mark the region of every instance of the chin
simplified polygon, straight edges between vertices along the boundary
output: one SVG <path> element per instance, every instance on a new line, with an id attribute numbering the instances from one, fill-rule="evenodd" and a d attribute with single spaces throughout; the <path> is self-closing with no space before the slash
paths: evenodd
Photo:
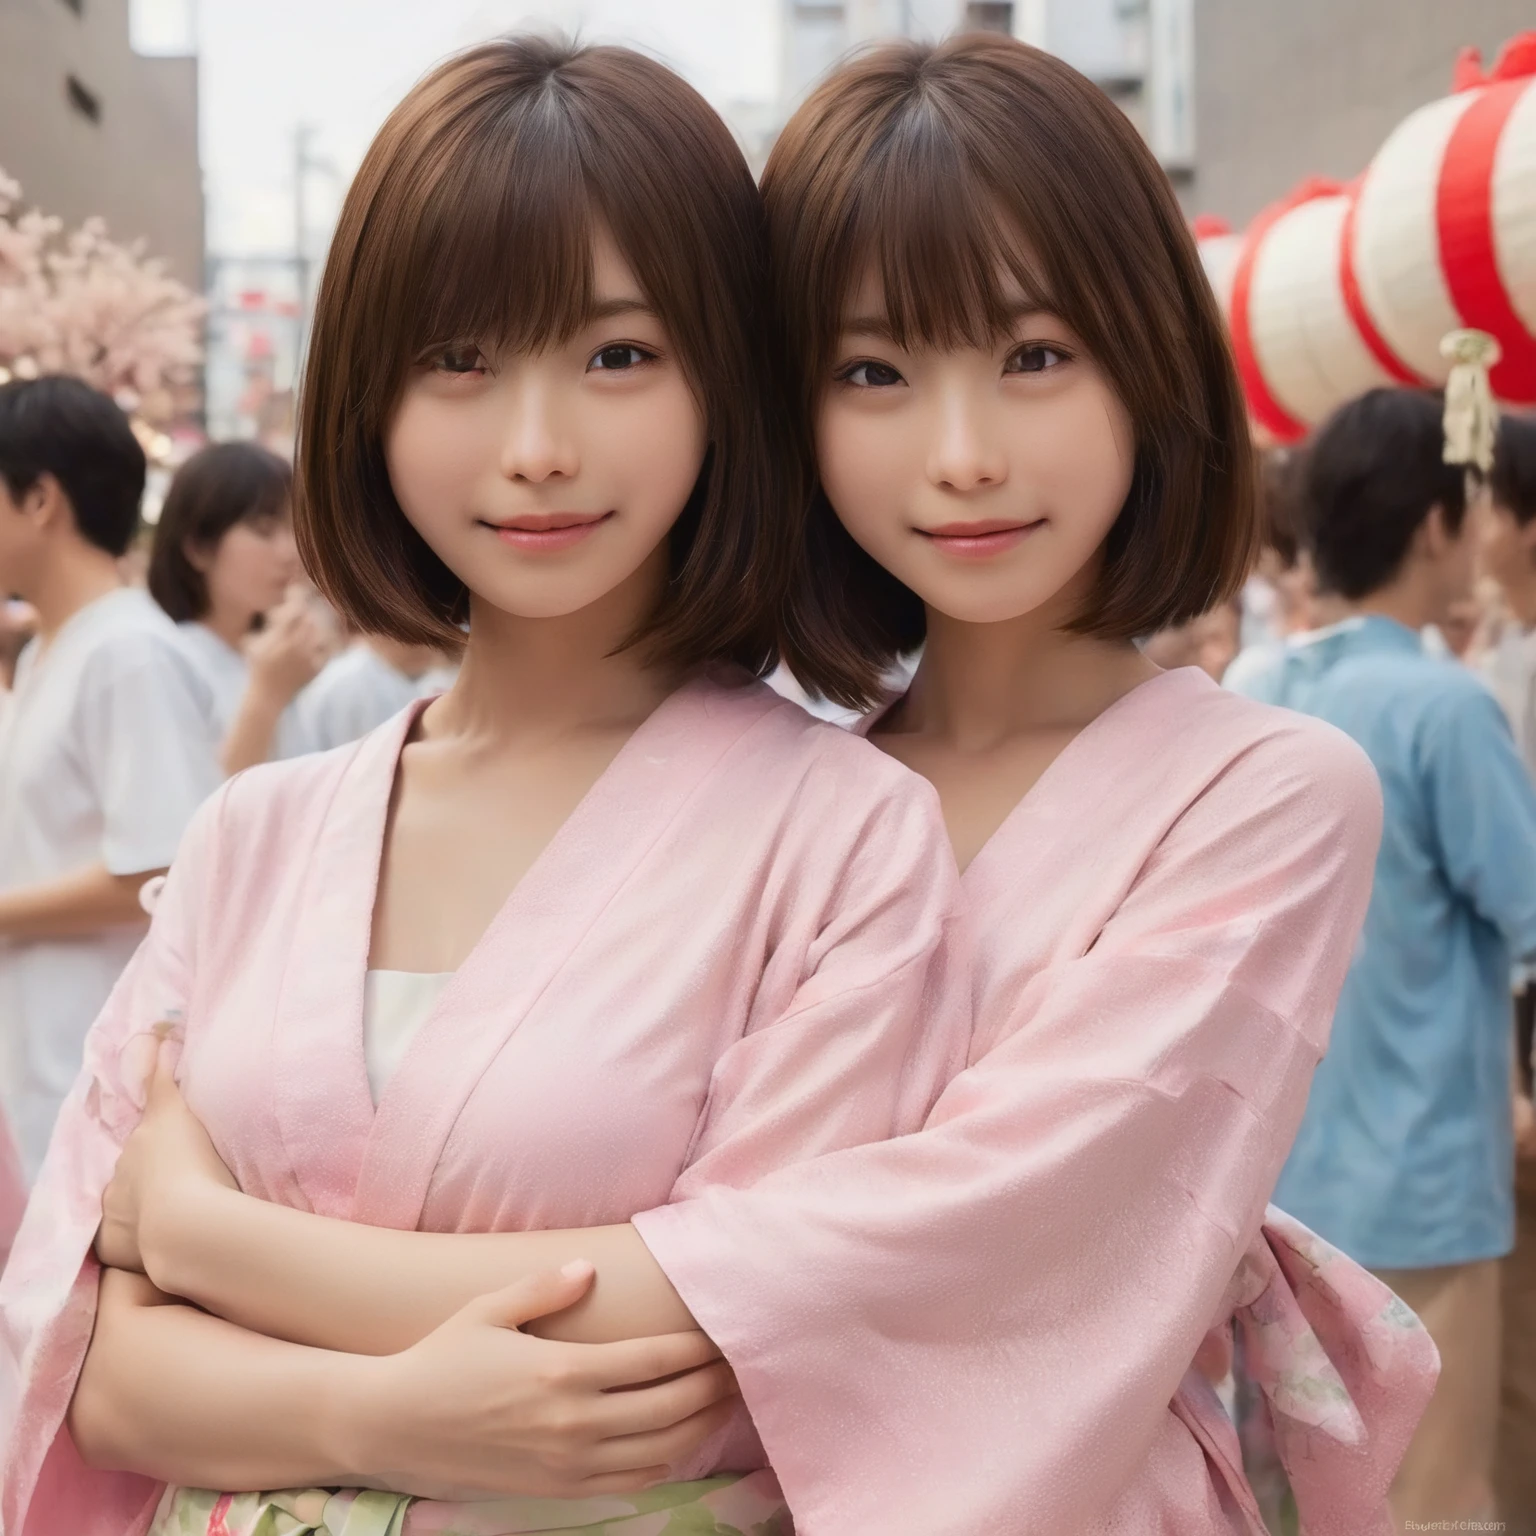
<path id="1" fill-rule="evenodd" d="M 944 582 L 911 583 L 912 588 L 927 606 L 958 622 L 980 625 L 1007 622 L 1021 618 L 1037 609 L 1048 600 L 1051 594 L 1020 590 L 1016 584 L 1002 590 L 994 583 L 956 581 L 952 579 Z"/>

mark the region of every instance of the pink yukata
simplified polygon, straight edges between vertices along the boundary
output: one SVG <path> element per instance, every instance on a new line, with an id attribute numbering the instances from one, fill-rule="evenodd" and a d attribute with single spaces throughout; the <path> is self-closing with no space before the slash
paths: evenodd
<path id="1" fill-rule="evenodd" d="M 948 1086 L 921 1134 L 779 1170 L 747 1189 L 713 1189 L 636 1217 L 635 1224 L 698 1320 L 729 1358 L 794 1514 L 798 1536 L 1261 1536 L 1264 1527 L 1241 1469 L 1235 1434 L 1212 1388 L 1189 1367 L 1205 1335 L 1234 1309 L 1273 1409 L 1307 1536 L 1359 1536 L 1386 1529 L 1385 1491 L 1435 1381 L 1435 1350 L 1412 1314 L 1373 1278 L 1277 1212 L 1265 1226 L 1265 1204 L 1292 1141 L 1366 908 L 1381 822 L 1380 790 L 1366 757 L 1331 726 L 1233 696 L 1192 668 L 1159 675 L 1115 704 L 1065 748 L 963 875 L 976 951 L 976 1029 L 971 1065 Z"/>
<path id="2" fill-rule="evenodd" d="M 9 1536 L 126 1536 L 146 1530 L 164 1490 L 149 1478 L 85 1468 L 63 1423 L 92 1329 L 99 1269 L 90 1252 L 104 1186 L 140 1112 L 149 1030 L 174 1012 L 185 1020 L 180 1086 L 244 1191 L 267 1200 L 373 1225 L 461 1232 L 608 1225 L 681 1194 L 751 1182 L 786 1161 L 915 1130 L 966 1057 L 972 1019 L 957 876 L 933 788 L 862 741 L 809 717 L 762 686 L 694 681 L 670 697 L 632 737 L 514 891 L 446 989 L 374 1108 L 365 1071 L 361 1017 L 373 904 L 391 786 L 414 709 L 349 748 L 256 769 L 234 779 L 198 814 L 168 879 L 148 936 L 97 1022 L 0 1291 L 0 1317 L 20 1365 L 23 1399 L 4 1468 L 0 1520 Z M 311 1493 L 251 1520 L 264 1531 L 510 1532 L 588 1527 L 651 1536 L 673 1517 L 626 1513 L 621 1501 L 549 1514 L 553 1501 L 497 1501 L 502 1511 L 427 1502 L 374 1510 L 378 1498 L 332 1500 L 328 1516 Z M 751 1473 L 726 1490 L 703 1484 L 686 1531 L 706 1531 L 701 1511 L 718 1511 L 722 1529 L 787 1531 L 781 1496 L 744 1411 L 678 1477 Z M 232 1506 L 160 1511 L 160 1530 L 226 1531 Z"/>

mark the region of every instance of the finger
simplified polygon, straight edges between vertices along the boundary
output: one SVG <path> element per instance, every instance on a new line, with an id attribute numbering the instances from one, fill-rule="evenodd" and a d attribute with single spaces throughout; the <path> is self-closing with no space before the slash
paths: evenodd
<path id="1" fill-rule="evenodd" d="M 611 1473 L 588 1477 L 579 1482 L 570 1497 L 580 1498 L 638 1492 L 668 1480 L 670 1468 L 664 1466 L 655 1466 L 631 1472 Z"/>
<path id="2" fill-rule="evenodd" d="M 600 1439 L 619 1438 L 667 1429 L 688 1419 L 707 1408 L 737 1394 L 734 1372 L 723 1360 L 657 1385 L 599 1396 L 590 1408 L 591 1431 Z"/>
<path id="3" fill-rule="evenodd" d="M 175 1069 L 178 1053 L 172 1042 L 163 1038 L 158 1041 L 156 1059 L 150 1087 L 150 1103 L 164 1103 L 179 1096 L 179 1088 L 175 1076 Z"/>
<path id="4" fill-rule="evenodd" d="M 719 1348 L 701 1330 L 594 1345 L 570 1346 L 580 1350 L 573 1379 L 575 1385 L 603 1390 L 651 1383 L 698 1368 L 721 1358 Z"/>
<path id="5" fill-rule="evenodd" d="M 559 1270 L 544 1271 L 528 1276 L 500 1290 L 475 1299 L 462 1310 L 466 1318 L 495 1327 L 514 1329 L 532 1320 L 570 1307 L 589 1289 L 595 1276 L 595 1268 L 585 1261 L 572 1261 Z"/>
<path id="6" fill-rule="evenodd" d="M 731 1419 L 738 1405 L 738 1399 L 730 1398 L 710 1406 L 680 1423 L 661 1431 L 603 1440 L 590 1447 L 582 1459 L 593 1475 L 661 1464 L 670 1468 L 682 1463 Z"/>

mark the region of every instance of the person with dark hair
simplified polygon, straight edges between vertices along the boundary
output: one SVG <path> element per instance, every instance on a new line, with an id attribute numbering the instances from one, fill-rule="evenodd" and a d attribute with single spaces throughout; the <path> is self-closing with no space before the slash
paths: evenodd
<path id="1" fill-rule="evenodd" d="M 1442 1379 L 1400 1473 L 1393 1508 L 1402 1520 L 1478 1519 L 1493 1512 L 1492 1462 L 1499 1395 L 1499 1261 L 1513 1245 L 1510 995 L 1511 960 L 1536 960 L 1536 792 L 1496 701 L 1473 672 L 1426 652 L 1420 636 L 1472 590 L 1481 486 L 1459 465 L 1445 463 L 1441 397 L 1414 390 L 1378 389 L 1341 408 L 1321 427 L 1307 455 L 1303 535 L 1313 551 L 1321 597 L 1338 622 L 1294 638 L 1267 670 L 1246 680 L 1249 694 L 1328 720 L 1362 744 L 1381 776 L 1386 804 L 1386 826 L 1361 946 L 1341 994 L 1331 1050 L 1320 1067 L 1275 1198 L 1348 1254 L 1380 1273 L 1421 1316 L 1441 1349 Z"/>
<path id="2" fill-rule="evenodd" d="M 317 676 L 334 647 L 332 636 L 314 615 L 310 600 L 295 586 L 302 574 L 291 523 L 292 472 L 281 458 L 253 442 L 228 442 L 205 447 L 179 468 L 165 498 L 154 534 L 148 573 L 149 591 L 177 625 L 184 646 L 209 683 L 214 709 L 211 725 L 221 743 L 221 761 L 227 774 L 274 757 L 288 757 L 312 747 L 292 707 L 297 695 Z"/>
<path id="3" fill-rule="evenodd" d="M 78 1072 L 84 1036 L 145 930 L 140 888 L 170 863 L 186 824 L 218 778 L 206 717 L 208 693 L 180 648 L 174 627 L 144 592 L 123 585 L 117 563 L 137 529 L 146 458 L 115 402 L 74 378 L 49 376 L 0 386 L 0 593 L 18 595 L 35 609 L 38 632 L 19 657 L 14 690 L 0 726 L 0 1032 L 5 1061 L 0 1086 L 30 1176 L 40 1167 L 59 1106 Z"/>

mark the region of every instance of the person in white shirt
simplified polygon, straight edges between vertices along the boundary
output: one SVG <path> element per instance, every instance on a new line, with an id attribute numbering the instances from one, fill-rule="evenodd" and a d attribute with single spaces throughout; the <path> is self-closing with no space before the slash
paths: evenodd
<path id="1" fill-rule="evenodd" d="M 301 691 L 292 708 L 297 737 L 308 752 L 326 750 L 359 739 L 414 701 L 448 691 L 456 675 L 457 665 L 435 647 L 410 644 L 381 636 L 361 636 L 326 665 L 317 678 Z"/>
<path id="2" fill-rule="evenodd" d="M 148 574 L 149 591 L 177 626 L 184 648 L 211 686 L 213 702 L 212 724 L 221 742 L 221 761 L 226 773 L 309 749 L 291 706 L 299 692 L 315 678 L 333 650 L 333 633 L 318 618 L 307 595 L 296 587 L 302 574 L 291 526 L 292 471 L 282 459 L 252 442 L 228 442 L 204 448 L 180 467 L 166 496 L 154 534 Z"/>
<path id="3" fill-rule="evenodd" d="M 214 743 L 206 724 L 206 688 L 187 660 L 169 620 L 143 591 L 124 586 L 116 563 L 135 533 L 145 474 L 145 459 L 124 415 L 112 401 L 74 378 L 46 377 L 0 386 L 0 591 L 21 596 L 36 609 L 38 632 L 19 657 L 14 688 L 0 733 L 0 1092 L 29 1177 L 41 1162 L 58 1108 L 79 1070 L 84 1036 L 145 929 L 140 888 L 169 865 L 188 819 L 219 780 Z"/>

